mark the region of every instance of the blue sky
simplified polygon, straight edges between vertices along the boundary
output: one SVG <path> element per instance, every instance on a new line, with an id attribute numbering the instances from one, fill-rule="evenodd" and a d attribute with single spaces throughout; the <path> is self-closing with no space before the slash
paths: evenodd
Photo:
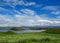
<path id="1" fill-rule="evenodd" d="M 24 26 L 60 26 L 60 0 L 0 0 L 0 27 L 3 26 L 3 27 L 6 26 L 13 26 L 17 27 Z"/>

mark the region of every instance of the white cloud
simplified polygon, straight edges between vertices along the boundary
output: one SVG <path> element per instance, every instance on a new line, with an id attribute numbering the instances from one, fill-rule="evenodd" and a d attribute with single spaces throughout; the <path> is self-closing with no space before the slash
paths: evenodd
<path id="1" fill-rule="evenodd" d="M 12 22 L 13 20 L 10 16 L 6 15 L 1 15 L 0 13 L 0 26 L 7 26 L 12 25 Z"/>
<path id="2" fill-rule="evenodd" d="M 56 19 L 54 19 L 59 21 L 60 19 L 60 15 L 56 16 Z"/>
<path id="3" fill-rule="evenodd" d="M 15 13 L 10 10 L 6 9 L 2 7 L 0 7 L 0 12 L 2 13 L 3 12 L 5 14 L 10 14 L 8 13 L 13 14 Z"/>
<path id="4" fill-rule="evenodd" d="M 36 14 L 35 11 L 28 9 L 22 9 L 21 11 L 26 15 L 35 15 Z"/>
<path id="5" fill-rule="evenodd" d="M 60 25 L 60 21 L 52 20 L 46 19 L 42 19 L 40 16 L 36 15 L 34 16 L 22 15 L 17 14 L 13 17 L 12 17 L 5 15 L 0 15 L 0 26 L 16 26 L 14 27 L 18 26 L 16 27 L 21 26 L 55 26 Z M 3 22 L 2 23 L 2 21 L 3 21 Z"/>
<path id="6" fill-rule="evenodd" d="M 41 17 L 45 19 L 49 19 L 48 14 L 40 14 L 40 18 Z"/>
<path id="7" fill-rule="evenodd" d="M 25 0 L 26 1 L 22 0 L 3 0 L 3 3 L 2 1 L 0 6 L 3 6 L 8 5 L 13 8 L 15 8 L 16 5 L 27 6 L 32 6 L 37 4 L 34 2 L 28 2 Z"/>
<path id="8" fill-rule="evenodd" d="M 0 14 L 0 24 L 1 28 L 3 25 L 4 27 L 7 26 L 16 26 L 14 27 L 21 26 L 55 26 L 59 25 L 60 27 L 60 21 L 56 20 L 51 20 L 47 18 L 44 18 L 46 16 L 47 17 L 46 14 L 39 16 L 40 15 L 36 15 L 36 12 L 32 10 L 28 9 L 22 9 L 19 11 L 13 9 L 13 12 L 14 12 L 18 13 L 13 15 L 15 16 L 11 16 L 7 14 L 4 15 Z M 0 7 L 1 12 L 3 9 L 3 12 L 6 11 L 12 12 L 12 11 L 1 8 Z M 8 12 L 6 12 L 6 13 L 7 13 Z M 22 12 L 24 13 L 21 13 Z M 29 16 L 30 15 L 32 16 Z M 42 18 L 42 16 L 43 16 L 43 17 Z"/>
<path id="9" fill-rule="evenodd" d="M 45 20 L 41 18 L 37 15 L 38 16 L 29 16 L 25 15 L 27 16 L 16 15 L 15 16 L 17 19 L 17 21 L 19 21 L 17 24 L 20 22 L 24 22 L 20 25 L 24 24 L 22 25 L 29 26 L 38 26 L 36 25 L 45 26 L 46 24 L 46 23 L 50 25 L 51 23 L 52 25 L 52 21 L 48 20 Z M 18 18 L 19 18 L 20 19 L 18 19 Z M 48 25 L 47 24 L 47 26 L 48 26 Z"/>
<path id="10" fill-rule="evenodd" d="M 60 13 L 60 11 L 53 11 L 55 12 L 51 12 L 51 14 L 59 15 Z"/>
<path id="11" fill-rule="evenodd" d="M 21 12 L 17 10 L 13 9 L 12 11 L 18 14 L 21 14 Z"/>
<path id="12" fill-rule="evenodd" d="M 58 11 L 59 9 L 58 10 L 59 6 L 46 6 L 41 9 L 47 10 Z"/>
<path id="13" fill-rule="evenodd" d="M 37 4 L 35 2 L 31 2 L 24 5 L 28 6 L 35 5 Z"/>
<path id="14" fill-rule="evenodd" d="M 20 5 L 28 6 L 35 5 L 37 4 L 34 2 L 25 2 L 22 0 L 17 3 Z"/>
<path id="15" fill-rule="evenodd" d="M 50 14 L 59 15 L 60 13 L 60 9 L 59 11 L 60 7 L 60 6 L 46 6 L 41 9 L 51 11 Z"/>
<path id="16" fill-rule="evenodd" d="M 7 27 L 9 25 L 5 24 L 0 24 L 0 27 Z"/>
<path id="17" fill-rule="evenodd" d="M 40 21 L 45 22 L 54 23 L 52 21 L 48 20 L 38 20 L 38 21 L 42 22 Z"/>

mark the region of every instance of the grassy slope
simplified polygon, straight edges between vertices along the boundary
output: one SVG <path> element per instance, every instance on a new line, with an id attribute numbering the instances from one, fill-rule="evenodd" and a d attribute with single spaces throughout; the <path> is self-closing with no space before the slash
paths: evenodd
<path id="1" fill-rule="evenodd" d="M 9 34 L 4 33 L 0 33 L 0 43 L 14 43 L 12 42 L 17 43 L 41 43 L 39 42 L 44 43 L 60 43 L 60 34 L 53 34 L 42 32 L 44 33 L 31 33 L 19 34 L 11 34 L 7 33 Z"/>

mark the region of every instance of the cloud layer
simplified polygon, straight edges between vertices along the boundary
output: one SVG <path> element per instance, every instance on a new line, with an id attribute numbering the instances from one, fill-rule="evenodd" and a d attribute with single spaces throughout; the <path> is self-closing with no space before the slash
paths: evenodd
<path id="1" fill-rule="evenodd" d="M 37 13 L 34 11 L 29 9 L 21 9 L 21 12 L 19 12 L 18 14 L 15 14 L 14 16 L 11 16 L 7 14 L 5 15 L 0 14 L 0 26 L 14 26 L 14 27 L 20 27 L 20 26 L 57 26 L 60 25 L 60 21 L 57 21 L 57 20 L 50 20 L 47 18 L 46 20 L 45 17 L 42 17 L 43 15 L 40 16 L 39 15 L 37 15 Z M 17 12 L 17 11 L 16 12 Z M 21 12 L 22 12 L 22 13 Z"/>
<path id="2" fill-rule="evenodd" d="M 4 1 L 0 3 L 0 6 L 9 6 L 13 8 L 14 9 L 6 9 L 8 8 L 5 9 L 4 7 L 0 7 L 0 27 L 11 26 L 15 27 L 26 26 L 60 26 L 60 15 L 59 17 L 60 11 L 58 6 L 45 6 L 41 8 L 39 8 L 39 6 L 35 3 L 37 2 L 28 2 L 23 0 L 17 1 L 19 0 L 11 0 L 13 1 L 9 0 L 1 0 Z M 54 19 L 50 19 L 48 16 L 49 14 L 48 15 L 43 13 L 39 15 L 38 14 L 35 10 L 30 9 L 26 8 L 24 8 L 17 10 L 14 8 L 18 5 L 21 6 L 25 6 L 23 7 L 28 6 L 33 6 L 37 7 L 37 5 L 39 9 L 43 10 L 52 11 L 50 13 L 56 15 L 58 16 Z M 39 10 L 39 12 L 40 12 L 40 11 Z"/>

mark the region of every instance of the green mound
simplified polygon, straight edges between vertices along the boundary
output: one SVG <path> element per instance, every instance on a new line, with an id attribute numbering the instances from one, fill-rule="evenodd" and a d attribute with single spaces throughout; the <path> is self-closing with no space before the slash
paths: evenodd
<path id="1" fill-rule="evenodd" d="M 14 32 L 10 31 L 8 31 L 4 33 L 8 34 L 14 34 Z"/>

